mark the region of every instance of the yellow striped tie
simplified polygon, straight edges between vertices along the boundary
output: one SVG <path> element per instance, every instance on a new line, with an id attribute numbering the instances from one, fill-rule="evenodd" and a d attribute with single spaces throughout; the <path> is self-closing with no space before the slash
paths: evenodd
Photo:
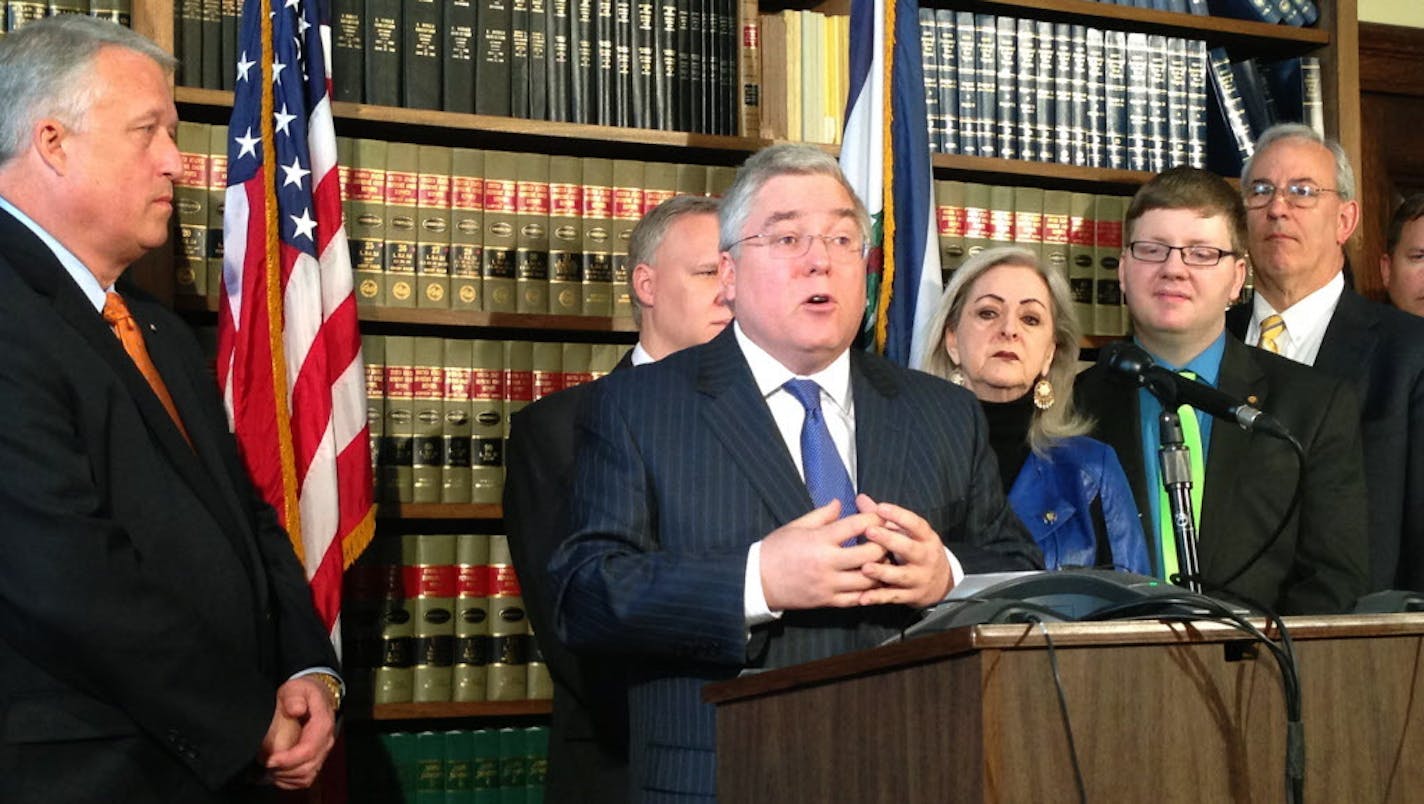
<path id="1" fill-rule="evenodd" d="M 1280 347 L 1276 340 L 1285 332 L 1285 322 L 1279 314 L 1272 314 L 1261 321 L 1259 346 L 1272 353 L 1280 354 Z"/>

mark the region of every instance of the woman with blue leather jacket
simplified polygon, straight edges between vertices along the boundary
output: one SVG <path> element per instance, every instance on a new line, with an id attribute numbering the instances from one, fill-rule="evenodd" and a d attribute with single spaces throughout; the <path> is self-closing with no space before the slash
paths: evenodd
<path id="1" fill-rule="evenodd" d="M 1006 247 L 985 250 L 967 259 L 953 274 L 931 322 L 932 344 L 920 368 L 971 390 L 982 404 L 1006 497 L 1043 551 L 1047 567 L 1107 567 L 1151 575 L 1144 534 L 1127 479 L 1112 448 L 1084 435 L 1092 423 L 1073 409 L 1072 386 L 1077 370 L 1079 330 L 1065 277 L 1041 264 L 1031 251 Z"/>

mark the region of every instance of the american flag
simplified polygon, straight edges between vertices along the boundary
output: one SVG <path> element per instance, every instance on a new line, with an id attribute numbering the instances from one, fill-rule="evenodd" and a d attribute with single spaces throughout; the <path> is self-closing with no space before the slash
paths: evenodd
<path id="1" fill-rule="evenodd" d="M 330 72 L 325 43 L 330 42 L 329 11 L 323 0 L 246 0 L 243 11 L 234 106 L 230 124 L 224 224 L 224 267 L 219 322 L 218 378 L 242 456 L 262 496 L 275 508 L 304 566 L 318 611 L 336 642 L 343 571 L 369 543 L 374 531 L 374 512 L 361 353 L 352 272 L 342 215 L 330 97 Z"/>

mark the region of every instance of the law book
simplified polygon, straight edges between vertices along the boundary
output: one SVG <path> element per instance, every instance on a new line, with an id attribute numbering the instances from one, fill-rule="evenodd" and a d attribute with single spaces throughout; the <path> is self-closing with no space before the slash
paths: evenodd
<path id="1" fill-rule="evenodd" d="M 1095 274 L 1096 198 L 1093 194 L 1076 192 L 1071 194 L 1069 203 L 1068 256 L 1068 280 L 1073 302 L 1074 313 L 1081 325 L 1085 334 L 1095 335 L 1100 334 L 1097 329 L 1094 307 Z"/>
<path id="2" fill-rule="evenodd" d="M 586 342 L 566 342 L 561 344 L 560 368 L 558 386 L 561 390 L 592 381 L 593 377 L 592 366 L 592 345 Z"/>
<path id="3" fill-rule="evenodd" d="M 1212 16 L 1227 17 L 1274 24 L 1282 23 L 1283 19 L 1277 0 L 1208 0 L 1208 5 Z"/>
<path id="4" fill-rule="evenodd" d="M 475 63 L 478 18 L 475 0 L 444 0 L 441 50 L 443 59 L 441 71 L 441 93 L 440 108 L 447 112 L 474 113 Z"/>
<path id="5" fill-rule="evenodd" d="M 1119 259 L 1123 249 L 1123 226 L 1128 198 L 1111 195 L 1097 195 L 1095 208 L 1094 277 L 1094 325 L 1098 334 L 1120 336 L 1128 332 L 1128 319 L 1118 278 Z"/>
<path id="6" fill-rule="evenodd" d="M 656 60 L 656 12 L 654 0 L 631 0 L 631 29 L 632 39 L 630 49 L 630 123 L 633 127 L 653 129 L 657 127 L 654 106 L 654 76 Z"/>
<path id="7" fill-rule="evenodd" d="M 442 452 L 441 481 L 439 503 L 469 503 L 471 499 L 471 439 L 472 429 L 471 406 L 471 380 L 474 340 L 445 338 L 442 342 L 443 354 L 443 373 L 441 414 Z"/>
<path id="8" fill-rule="evenodd" d="M 1014 21 L 1015 48 L 1017 68 L 1012 78 L 1017 82 L 1016 101 L 1013 106 L 1014 120 L 1013 135 L 1016 158 L 1032 160 L 1037 158 L 1039 149 L 1038 136 L 1039 131 L 1038 80 L 1033 71 L 1038 61 L 1038 43 L 1033 19 L 1018 19 Z"/>
<path id="9" fill-rule="evenodd" d="M 1148 124 L 1148 157 L 1150 170 L 1161 171 L 1171 166 L 1168 161 L 1169 122 L 1168 105 L 1168 76 L 1167 67 L 1168 57 L 1166 37 L 1158 35 L 1147 35 L 1149 88 L 1147 94 Z"/>
<path id="10" fill-rule="evenodd" d="M 403 583 L 412 620 L 413 702 L 439 702 L 452 700 L 452 671 L 454 651 L 454 614 L 457 585 L 456 538 L 454 534 L 405 534 L 402 538 Z"/>
<path id="11" fill-rule="evenodd" d="M 488 667 L 487 701 L 523 700 L 527 691 L 527 663 L 530 638 L 521 589 L 510 554 L 507 536 L 493 533 L 490 537 L 490 629 L 492 649 L 492 661 Z"/>
<path id="12" fill-rule="evenodd" d="M 1208 52 L 1208 72 L 1213 85 L 1214 106 L 1219 124 L 1208 143 L 1208 169 L 1221 175 L 1239 175 L 1243 163 L 1253 152 L 1254 140 L 1228 56 L 1224 48 L 1210 48 Z"/>
<path id="13" fill-rule="evenodd" d="M 980 154 L 978 115 L 979 106 L 978 80 L 977 32 L 974 13 L 970 11 L 954 11 L 954 28 L 957 41 L 956 48 L 956 67 L 958 90 L 958 123 L 957 130 L 960 154 L 975 156 Z"/>
<path id="14" fill-rule="evenodd" d="M 1089 115 L 1090 98 L 1088 90 L 1088 58 L 1087 27 L 1082 25 L 1071 25 L 1069 29 L 1071 53 L 1070 60 L 1071 77 L 1069 82 L 1070 90 L 1069 110 L 1071 118 L 1069 126 L 1070 144 L 1070 160 L 1073 165 L 1086 166 L 1090 164 L 1089 151 L 1091 133 Z"/>
<path id="15" fill-rule="evenodd" d="M 1028 155 L 1024 158 L 1042 162 L 1052 162 L 1056 157 L 1056 152 L 1059 122 L 1057 118 L 1057 89 L 1055 77 L 1056 54 L 1055 27 L 1053 23 L 1045 20 L 1033 20 L 1032 24 L 1036 60 L 1032 63 L 1025 63 L 1021 72 L 1030 76 L 1037 120 L 1033 141 L 1037 147 L 1036 153 Z"/>
<path id="16" fill-rule="evenodd" d="M 1016 19 L 1004 16 L 994 17 L 995 35 L 995 138 L 998 157 L 1006 159 L 1020 158 L 1021 152 L 1018 130 L 1019 77 L 1017 48 L 1018 40 Z"/>
<path id="17" fill-rule="evenodd" d="M 531 629 L 526 682 L 527 687 L 526 698 L 533 700 L 553 700 L 553 683 L 548 666 L 540 648 L 538 639 Z M 537 783 L 537 787 L 542 787 L 543 781 L 542 775 Z M 531 768 L 531 777 L 530 784 L 535 785 Z"/>
<path id="18" fill-rule="evenodd" d="M 933 77 L 926 75 L 927 83 L 933 83 L 937 91 L 938 105 L 938 118 L 931 123 L 939 133 L 940 151 L 953 154 L 960 152 L 959 84 L 957 42 L 954 11 L 947 9 L 934 9 L 933 20 L 936 57 L 936 70 Z"/>
<path id="19" fill-rule="evenodd" d="M 931 152 L 944 152 L 943 133 L 937 128 L 941 118 L 939 107 L 937 33 L 934 20 L 935 9 L 923 7 L 918 10 L 918 27 L 920 47 L 919 55 L 925 80 L 925 102 L 928 142 Z"/>
<path id="20" fill-rule="evenodd" d="M 1189 120 L 1191 115 L 1188 84 L 1187 41 L 1178 37 L 1166 37 L 1166 52 L 1167 146 L 1165 167 L 1170 167 L 1190 164 L 1189 146 L 1190 128 Z"/>
<path id="21" fill-rule="evenodd" d="M 935 180 L 937 230 L 940 249 L 940 260 L 942 279 L 946 282 L 965 257 L 964 237 L 965 233 L 965 183 L 957 180 Z"/>
<path id="22" fill-rule="evenodd" d="M 570 122 L 591 123 L 596 122 L 595 82 L 596 78 L 597 44 L 594 20 L 596 5 L 599 0 L 571 0 L 570 16 L 570 53 L 571 69 L 569 85 Z"/>
<path id="23" fill-rule="evenodd" d="M 401 77 L 403 33 L 401 22 L 402 15 L 401 0 L 364 0 L 364 41 L 366 45 L 364 83 L 364 97 L 367 104 L 394 106 L 400 105 L 402 81 Z"/>
<path id="24" fill-rule="evenodd" d="M 642 215 L 646 215 L 654 209 L 677 194 L 678 190 L 678 165 L 660 162 L 646 162 L 643 167 L 643 182 Z"/>
<path id="25" fill-rule="evenodd" d="M 1291 0 L 1300 16 L 1301 20 L 1299 24 L 1305 27 L 1315 26 L 1319 19 L 1320 15 L 1318 5 L 1312 0 Z"/>
<path id="26" fill-rule="evenodd" d="M 509 116 L 512 108 L 510 91 L 511 69 L 511 33 L 512 17 L 511 0 L 477 0 L 476 84 L 474 94 L 475 113 L 488 115 Z"/>
<path id="27" fill-rule="evenodd" d="M 728 21 L 735 27 L 736 70 L 739 81 L 737 102 L 738 118 L 736 128 L 728 133 L 746 137 L 756 137 L 761 128 L 762 83 L 761 79 L 763 54 L 759 23 L 757 0 L 739 0 L 734 7 L 737 15 Z"/>
<path id="28" fill-rule="evenodd" d="M 416 270 L 417 276 L 417 307 L 433 309 L 450 309 L 451 193 L 452 149 L 444 146 L 420 145 L 418 149 Z"/>
<path id="29" fill-rule="evenodd" d="M 219 0 L 221 51 L 219 66 L 220 90 L 233 91 L 236 81 L 236 65 L 239 59 L 239 36 L 242 12 L 242 0 Z M 127 27 L 131 0 L 120 0 L 114 4 L 120 7 L 120 13 L 124 20 L 121 24 Z M 91 15 L 95 6 L 91 1 Z M 99 0 L 106 3 L 113 0 Z"/>
<path id="30" fill-rule="evenodd" d="M 989 221 L 987 233 L 990 247 L 998 247 L 1011 244 L 1015 238 L 1014 226 L 1015 222 L 1015 199 L 1013 186 L 991 185 L 989 192 Z"/>
<path id="31" fill-rule="evenodd" d="M 972 257 L 990 246 L 990 207 L 991 201 L 990 186 L 978 183 L 964 183 L 964 241 L 965 257 Z"/>
<path id="32" fill-rule="evenodd" d="M 533 801 L 533 796 L 540 796 L 546 781 L 548 758 L 549 728 L 545 726 L 533 726 L 524 728 L 525 742 L 525 752 L 527 764 L 525 792 L 527 801 Z"/>
<path id="33" fill-rule="evenodd" d="M 742 29 L 738 17 L 741 4 L 749 2 L 755 7 L 754 0 L 711 0 L 715 28 L 717 78 L 713 133 L 734 136 L 740 133 L 740 116 L 746 109 L 741 93 L 740 51 L 739 38 Z M 836 68 L 836 99 L 832 104 L 832 117 L 838 116 L 846 91 L 845 82 Z M 839 125 L 835 131 L 839 143 Z"/>
<path id="34" fill-rule="evenodd" d="M 499 765 L 500 787 L 506 790 L 522 790 L 526 782 L 527 770 L 527 761 L 525 756 L 523 735 L 520 729 L 508 727 L 499 729 Z"/>
<path id="35" fill-rule="evenodd" d="M 548 233 L 549 312 L 556 315 L 581 315 L 583 310 L 582 271 L 582 161 L 576 156 L 553 156 L 549 158 Z"/>
<path id="36" fill-rule="evenodd" d="M 612 315 L 616 317 L 631 317 L 631 302 L 629 294 L 629 273 L 632 267 L 628 263 L 628 247 L 633 229 L 641 219 L 643 212 L 644 162 L 620 159 L 613 162 L 613 180 L 611 266 Z"/>
<path id="37" fill-rule="evenodd" d="M 1055 124 L 1053 162 L 1072 165 L 1074 142 L 1076 136 L 1073 103 L 1073 44 L 1072 25 L 1065 23 L 1053 23 L 1054 46 L 1053 75 L 1054 120 Z"/>
<path id="38" fill-rule="evenodd" d="M 386 286 L 386 305 L 392 307 L 414 307 L 416 303 L 416 257 L 418 238 L 419 146 L 410 143 L 392 142 L 387 146 L 386 175 L 386 255 L 385 272 Z"/>
<path id="39" fill-rule="evenodd" d="M 222 70 L 221 55 L 223 50 L 220 0 L 200 0 L 199 5 L 202 53 L 200 63 L 201 74 L 200 87 L 208 89 L 220 89 L 222 82 L 221 74 Z M 49 0 L 49 15 L 53 16 L 56 11 L 62 9 L 64 13 L 85 13 L 87 9 L 87 1 L 82 7 L 74 4 L 73 0 Z"/>
<path id="40" fill-rule="evenodd" d="M 332 20 L 331 32 L 332 36 L 332 100 L 359 103 L 364 101 L 365 41 L 364 0 L 333 0 L 331 8 Z M 230 65 L 236 62 L 224 62 Z"/>
<path id="41" fill-rule="evenodd" d="M 179 62 L 176 72 L 177 83 L 183 86 L 202 87 L 202 55 L 203 49 L 202 6 L 203 0 L 175 0 L 176 23 L 175 38 L 176 52 Z M 18 30 L 28 22 L 44 18 L 47 12 L 47 3 L 27 0 L 9 0 L 6 4 L 6 29 L 12 32 Z"/>
<path id="42" fill-rule="evenodd" d="M 443 463 L 443 443 L 444 351 L 442 339 L 430 337 L 416 337 L 414 343 L 414 362 L 412 380 L 413 439 L 411 464 L 412 486 L 412 501 L 416 503 L 440 503 L 441 497 Z"/>
<path id="43" fill-rule="evenodd" d="M 353 269 L 357 304 L 363 307 L 380 307 L 385 305 L 387 296 L 385 279 L 386 249 L 386 166 L 388 146 L 384 140 L 352 139 L 349 156 L 341 162 L 348 179 L 342 183 L 348 241 Z"/>
<path id="44" fill-rule="evenodd" d="M 473 732 L 474 750 L 474 777 L 475 803 L 480 804 L 496 804 L 503 801 L 500 790 L 499 761 L 499 735 L 496 729 L 478 729 Z"/>
<path id="45" fill-rule="evenodd" d="M 450 307 L 457 310 L 482 310 L 482 280 L 481 273 L 483 245 L 484 200 L 485 196 L 484 177 L 485 154 L 483 150 L 456 148 L 452 150 L 451 169 L 451 192 Z"/>
<path id="46" fill-rule="evenodd" d="M 223 272 L 223 238 L 229 144 L 228 127 L 222 124 L 214 124 L 209 127 L 208 175 L 206 260 L 207 264 L 206 297 L 214 302 L 221 291 Z"/>
<path id="47" fill-rule="evenodd" d="M 562 362 L 565 344 L 558 342 L 541 342 L 533 342 L 531 349 L 532 387 L 531 401 L 536 401 L 563 389 L 563 373 Z"/>
<path id="48" fill-rule="evenodd" d="M 1122 31 L 1107 30 L 1103 34 L 1104 53 L 1103 122 L 1103 165 L 1109 169 L 1124 170 L 1128 168 L 1127 148 L 1128 124 L 1127 97 L 1128 93 L 1127 72 L 1126 34 Z"/>
<path id="49" fill-rule="evenodd" d="M 372 475 L 376 485 L 376 500 L 389 499 L 380 487 L 384 480 L 381 464 L 386 416 L 385 384 L 386 374 L 385 337 L 377 335 L 361 335 L 362 353 L 365 381 L 367 419 Z"/>
<path id="50" fill-rule="evenodd" d="M 762 79 L 760 128 L 757 135 L 764 139 L 787 139 L 787 84 L 788 56 L 786 52 L 786 29 L 783 17 L 779 14 L 762 14 L 759 21 L 759 37 L 765 56 L 762 61 Z"/>
<path id="51" fill-rule="evenodd" d="M 824 39 L 824 15 L 810 11 L 802 11 L 800 15 L 800 57 L 802 68 L 800 95 L 801 102 L 800 111 L 803 139 L 807 142 L 825 142 L 822 117 L 821 92 L 825 89 L 822 83 Z"/>
<path id="52" fill-rule="evenodd" d="M 179 121 L 177 133 L 177 146 L 180 153 L 181 171 L 174 180 L 173 199 L 176 210 L 178 237 L 174 254 L 175 295 L 203 297 L 207 294 L 207 240 L 209 235 L 207 205 L 208 200 L 210 131 L 208 125 L 184 121 Z"/>
<path id="53" fill-rule="evenodd" d="M 445 744 L 445 771 L 443 804 L 471 804 L 474 800 L 474 750 L 473 733 L 468 730 L 450 730 L 443 733 Z M 542 798 L 542 789 L 538 795 Z"/>
<path id="54" fill-rule="evenodd" d="M 977 62 L 975 70 L 977 94 L 975 123 L 980 156 L 993 157 L 1000 155 L 997 123 L 998 108 L 997 91 L 998 83 L 997 32 L 995 15 L 990 14 L 974 14 L 975 55 Z"/>
<path id="55" fill-rule="evenodd" d="M 522 153 L 516 155 L 516 248 L 515 252 L 516 280 L 516 310 L 521 313 L 546 314 L 550 312 L 549 280 L 549 174 L 550 156 L 543 154 Z"/>
<path id="56" fill-rule="evenodd" d="M 674 0 L 655 0 L 655 10 L 657 26 L 655 32 L 656 63 L 655 67 L 653 89 L 653 107 L 656 117 L 656 127 L 662 130 L 674 130 L 678 128 L 679 105 L 686 100 L 677 94 L 678 58 L 678 3 Z"/>
<path id="57" fill-rule="evenodd" d="M 572 23 L 571 14 L 573 3 L 569 0 L 541 0 L 546 3 L 545 24 L 545 70 L 547 119 L 558 122 L 571 121 L 570 110 L 570 83 L 572 79 Z"/>
<path id="58" fill-rule="evenodd" d="M 787 69 L 786 77 L 787 99 L 787 138 L 795 140 L 806 140 L 808 123 L 804 118 L 804 108 L 803 101 L 806 71 L 802 52 L 803 30 L 803 13 L 795 10 L 782 11 L 782 19 L 785 24 Z"/>
<path id="59" fill-rule="evenodd" d="M 89 7 L 89 15 L 108 20 L 124 27 L 131 27 L 132 7 L 131 0 L 91 0 Z M 3 16 L 4 8 L 0 5 L 0 31 L 6 30 Z"/>
<path id="60" fill-rule="evenodd" d="M 737 167 L 713 165 L 706 168 L 706 190 L 704 195 L 711 197 L 720 198 L 724 196 L 735 180 L 737 175 Z"/>
<path id="61" fill-rule="evenodd" d="M 1060 190 L 1045 190 L 1043 200 L 1043 242 L 1042 246 L 1043 264 L 1056 272 L 1066 280 L 1068 278 L 1070 217 L 1072 192 Z"/>
<path id="62" fill-rule="evenodd" d="M 549 0 L 529 0 L 529 82 L 528 97 L 529 118 L 535 120 L 549 120 L 549 93 L 548 88 L 550 80 L 547 61 L 549 44 L 547 34 L 549 10 L 548 6 Z"/>
<path id="63" fill-rule="evenodd" d="M 509 424 L 513 416 L 534 400 L 533 343 L 528 341 L 502 341 L 504 377 L 503 419 L 500 423 L 501 453 L 502 455 L 502 444 L 507 442 L 509 434 Z M 502 488 L 502 473 L 501 482 L 495 488 Z"/>
<path id="64" fill-rule="evenodd" d="M 414 386 L 415 362 L 415 338 L 411 336 L 392 336 L 385 338 L 385 434 L 381 452 L 382 488 L 387 494 L 385 501 L 406 503 L 413 502 L 414 494 L 413 463 L 415 427 Z"/>
<path id="65" fill-rule="evenodd" d="M 1027 187 L 1014 187 L 1013 192 L 1013 245 L 1030 251 L 1041 261 L 1043 257 L 1043 215 L 1044 193 L 1043 188 Z"/>
<path id="66" fill-rule="evenodd" d="M 615 68 L 615 23 L 614 0 L 594 0 L 592 26 L 593 56 L 589 122 L 600 125 L 616 125 L 615 101 L 618 90 Z"/>
<path id="67" fill-rule="evenodd" d="M 583 264 L 582 303 L 583 314 L 587 316 L 612 317 L 613 313 L 612 233 L 613 229 L 613 163 L 610 159 L 586 157 L 582 160 L 583 179 L 582 198 L 582 260 Z"/>
<path id="68" fill-rule="evenodd" d="M 380 631 L 377 663 L 371 674 L 371 694 L 373 704 L 383 704 L 411 702 L 414 694 L 413 659 L 413 625 L 407 604 L 402 567 L 400 539 L 375 539 L 371 548 L 375 557 L 381 593 L 378 619 Z"/>
<path id="69" fill-rule="evenodd" d="M 1232 64 L 1232 70 L 1236 79 L 1236 84 L 1244 104 L 1246 115 L 1253 137 L 1257 137 L 1274 123 L 1273 100 L 1270 96 L 1268 86 L 1264 78 L 1257 69 L 1254 60 L 1244 59 Z"/>
<path id="70" fill-rule="evenodd" d="M 482 339 L 473 341 L 471 378 L 469 389 L 471 416 L 471 481 L 470 502 L 480 504 L 492 504 L 500 502 L 503 490 L 504 452 L 511 394 L 519 395 L 520 400 L 527 402 L 531 394 L 526 387 L 531 381 L 528 351 L 503 341 Z M 511 390 L 511 383 L 520 383 Z"/>
<path id="71" fill-rule="evenodd" d="M 446 773 L 445 764 L 445 739 L 442 733 L 431 731 L 424 731 L 416 734 L 415 762 L 415 797 L 408 800 L 415 804 L 445 804 L 444 782 Z"/>
<path id="72" fill-rule="evenodd" d="M 487 693 L 487 671 L 491 658 L 489 627 L 489 606 L 490 584 L 488 534 L 458 534 L 456 540 L 457 594 L 455 604 L 454 660 L 452 678 L 452 700 L 459 702 L 484 701 Z"/>
<path id="73" fill-rule="evenodd" d="M 613 96 L 613 109 L 610 124 L 622 127 L 634 127 L 634 37 L 633 0 L 613 0 Z"/>
<path id="74" fill-rule="evenodd" d="M 510 11 L 510 36 L 509 85 L 510 109 L 508 114 L 517 118 L 529 119 L 530 59 L 529 47 L 530 19 L 529 0 L 508 0 Z"/>
<path id="75" fill-rule="evenodd" d="M 1151 81 L 1149 74 L 1149 54 L 1147 37 L 1145 33 L 1131 32 L 1126 35 L 1126 65 L 1127 165 L 1130 170 L 1146 171 L 1151 169 L 1149 138 L 1151 134 L 1149 126 Z"/>
<path id="76" fill-rule="evenodd" d="M 1106 108 L 1106 49 L 1104 31 L 1089 27 L 1085 29 L 1085 120 L 1084 143 L 1086 163 L 1090 167 L 1101 168 L 1106 166 L 1105 161 L 1107 115 Z"/>
<path id="77" fill-rule="evenodd" d="M 1206 144 L 1208 133 L 1208 88 L 1206 43 L 1200 40 L 1186 40 L 1188 127 L 1188 164 L 1203 169 L 1206 164 Z"/>
<path id="78" fill-rule="evenodd" d="M 1306 56 L 1301 58 L 1303 102 L 1303 121 L 1323 137 L 1325 132 L 1321 61 L 1318 57 Z"/>
<path id="79" fill-rule="evenodd" d="M 516 293 L 517 195 L 517 159 L 511 154 L 487 152 L 485 164 L 485 188 L 482 265 L 482 285 L 484 310 L 490 312 L 515 312 L 517 308 Z"/>
<path id="80" fill-rule="evenodd" d="M 397 787 L 392 797 L 404 802 L 413 802 L 416 790 L 416 757 L 417 753 L 416 734 L 411 732 L 381 733 L 380 738 L 385 745 L 388 758 L 384 764 L 388 764 L 394 769 Z"/>
<path id="81" fill-rule="evenodd" d="M 592 345 L 590 360 L 590 373 L 593 379 L 599 379 L 611 373 L 629 349 L 625 344 L 600 344 L 596 343 Z"/>

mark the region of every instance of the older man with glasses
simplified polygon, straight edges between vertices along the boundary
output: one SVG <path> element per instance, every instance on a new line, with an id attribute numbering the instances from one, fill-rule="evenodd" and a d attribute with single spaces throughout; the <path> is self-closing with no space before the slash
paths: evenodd
<path id="1" fill-rule="evenodd" d="M 1137 343 L 1160 367 L 1178 371 L 1271 414 L 1296 436 L 1303 448 L 1303 464 L 1286 443 L 1257 432 L 1246 432 L 1186 407 L 1177 409 L 1190 458 L 1199 578 L 1203 591 L 1290 614 L 1338 613 L 1350 609 L 1366 588 L 1365 494 L 1355 398 L 1347 385 L 1277 356 L 1251 349 L 1225 332 L 1224 308 L 1238 295 L 1245 278 L 1245 211 L 1239 195 L 1221 178 L 1194 168 L 1174 168 L 1152 179 L 1135 195 L 1127 213 L 1119 276 Z M 1093 436 L 1115 447 L 1128 478 L 1161 576 L 1179 575 L 1178 550 L 1158 461 L 1160 403 L 1153 395 L 1098 365 L 1081 375 L 1074 390 L 1081 408 L 1098 420 Z M 1304 482 L 1299 510 L 1292 510 L 1292 498 L 1299 478 Z"/>
<path id="2" fill-rule="evenodd" d="M 1360 401 L 1370 528 L 1370 587 L 1424 591 L 1424 321 L 1382 304 L 1367 300 L 1350 288 L 1344 246 L 1360 221 L 1353 170 L 1342 148 L 1306 126 L 1292 124 L 1273 127 L 1262 135 L 1241 176 L 1256 289 L 1254 300 L 1229 311 L 1227 327 L 1246 342 L 1316 368 L 1351 385 Z"/>

